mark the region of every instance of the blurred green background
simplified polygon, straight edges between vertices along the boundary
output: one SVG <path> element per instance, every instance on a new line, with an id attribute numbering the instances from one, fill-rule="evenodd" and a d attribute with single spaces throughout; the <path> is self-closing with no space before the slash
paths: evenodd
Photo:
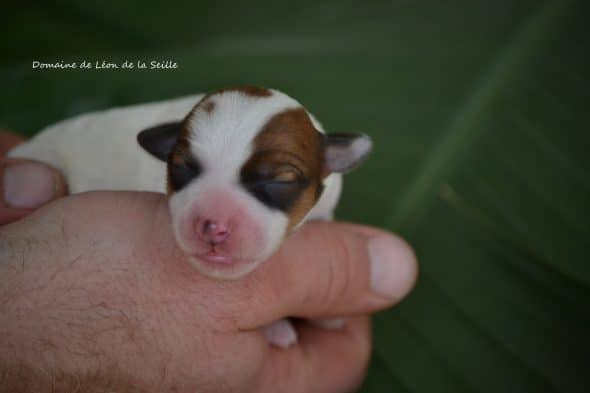
<path id="1" fill-rule="evenodd" d="M 51 122 L 85 111 L 174 97 L 242 83 L 278 88 L 299 99 L 332 131 L 365 131 L 377 141 L 374 154 L 363 168 L 348 176 L 338 217 L 399 231 L 415 247 L 422 269 L 416 291 L 398 307 L 375 317 L 374 354 L 364 392 L 590 392 L 590 223 L 589 43 L 590 4 L 585 1 L 447 1 L 435 0 L 241 1 L 148 2 L 107 0 L 99 2 L 56 1 L 52 2 L 21 1 L 2 4 L 0 62 L 0 125 L 32 134 Z M 171 60 L 179 64 L 178 70 L 32 70 L 31 61 L 84 61 Z"/>

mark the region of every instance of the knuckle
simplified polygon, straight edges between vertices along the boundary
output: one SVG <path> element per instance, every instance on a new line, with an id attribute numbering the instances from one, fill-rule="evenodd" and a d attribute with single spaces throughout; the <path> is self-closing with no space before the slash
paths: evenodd
<path id="1" fill-rule="evenodd" d="M 323 299 L 325 304 L 333 304 L 345 297 L 353 286 L 354 272 L 353 266 L 354 252 L 350 243 L 339 237 L 333 247 L 333 252 L 332 256 L 325 265 L 326 272 L 325 273 L 327 281 L 324 290 Z"/>

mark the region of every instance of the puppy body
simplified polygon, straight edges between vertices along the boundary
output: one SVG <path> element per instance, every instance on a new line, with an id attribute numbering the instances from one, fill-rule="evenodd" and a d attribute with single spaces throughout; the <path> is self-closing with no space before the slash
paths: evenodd
<path id="1" fill-rule="evenodd" d="M 61 170 L 67 181 L 70 192 L 75 193 L 94 190 L 126 190 L 166 192 L 166 167 L 161 161 L 146 153 L 136 141 L 137 132 L 153 125 L 182 119 L 204 95 L 200 94 L 164 101 L 117 108 L 84 114 L 58 122 L 43 129 L 32 139 L 9 152 L 8 156 L 33 159 L 45 162 Z"/>
<path id="2" fill-rule="evenodd" d="M 77 193 L 96 190 L 110 190 L 145 191 L 167 193 L 166 167 L 160 160 L 146 153 L 136 141 L 138 132 L 156 124 L 172 122 L 184 118 L 206 94 L 197 94 L 169 100 L 115 108 L 83 114 L 60 121 L 43 129 L 31 140 L 14 148 L 8 153 L 9 157 L 27 158 L 47 163 L 60 170 L 66 180 L 71 193 Z M 340 195 L 342 181 L 340 173 L 333 173 L 324 180 L 325 188 L 322 196 L 305 219 L 331 219 Z M 324 132 L 322 125 L 310 114 L 312 120 L 318 131 Z"/>

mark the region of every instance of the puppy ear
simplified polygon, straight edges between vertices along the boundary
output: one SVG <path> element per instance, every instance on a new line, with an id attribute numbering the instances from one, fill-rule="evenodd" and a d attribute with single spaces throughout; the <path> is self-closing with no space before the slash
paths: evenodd
<path id="1" fill-rule="evenodd" d="M 364 134 L 329 134 L 324 135 L 325 163 L 326 167 L 330 172 L 347 173 L 354 169 L 362 163 L 368 155 L 372 149 L 372 141 L 370 137 Z"/>
<path id="2" fill-rule="evenodd" d="M 163 161 L 167 161 L 168 157 L 177 141 L 177 140 L 182 128 L 182 121 L 161 124 L 141 131 L 137 136 L 137 140 L 140 146 L 155 157 Z"/>

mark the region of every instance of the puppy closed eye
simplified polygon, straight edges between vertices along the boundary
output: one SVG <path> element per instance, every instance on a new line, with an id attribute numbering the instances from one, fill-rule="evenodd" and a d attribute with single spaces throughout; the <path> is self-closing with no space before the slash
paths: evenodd
<path id="1" fill-rule="evenodd" d="M 286 181 L 276 180 L 272 180 L 259 182 L 251 186 L 250 190 L 255 197 L 270 207 L 285 211 L 289 209 L 297 199 L 305 186 L 305 182 L 295 181 Z"/>
<path id="2" fill-rule="evenodd" d="M 277 182 L 297 182 L 298 178 L 297 174 L 295 172 L 291 171 L 284 171 L 280 173 L 279 173 L 273 177 L 272 181 Z"/>

